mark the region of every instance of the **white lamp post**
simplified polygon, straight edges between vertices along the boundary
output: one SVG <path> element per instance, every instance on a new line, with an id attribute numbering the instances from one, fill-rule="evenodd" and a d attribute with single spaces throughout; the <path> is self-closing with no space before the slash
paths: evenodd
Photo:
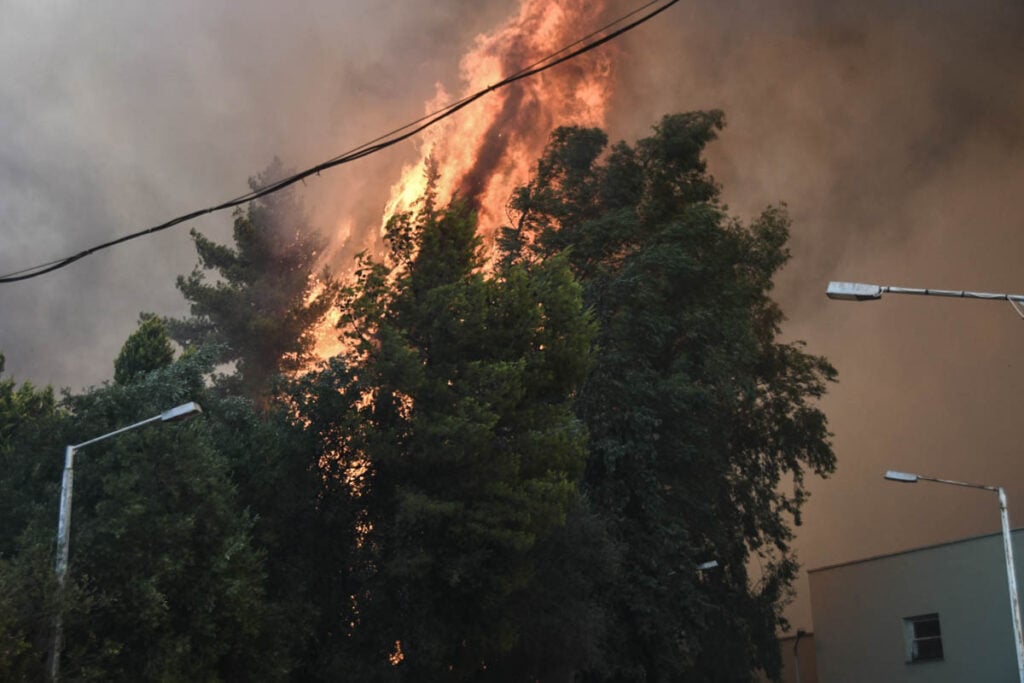
<path id="1" fill-rule="evenodd" d="M 886 472 L 885 479 L 905 483 L 915 483 L 919 481 L 925 481 L 997 492 L 999 501 L 1003 543 L 1012 618 L 1019 682 L 1024 683 L 1024 631 L 1022 625 L 1015 567 L 1005 491 L 1002 487 L 969 483 L 960 481 L 937 478 L 916 474 L 890 470 Z"/>
<path id="2" fill-rule="evenodd" d="M 831 281 L 828 285 L 826 293 L 830 299 L 853 301 L 867 301 L 880 299 L 883 294 L 903 294 L 989 300 L 1004 300 L 1010 302 L 1018 313 L 1024 315 L 1018 305 L 1024 302 L 1024 295 L 997 293 L 976 292 L 960 290 L 950 290 L 911 288 L 848 282 Z"/>
<path id="3" fill-rule="evenodd" d="M 203 412 L 196 402 L 190 402 L 175 407 L 152 417 L 76 445 L 67 445 L 65 452 L 65 463 L 63 471 L 57 536 L 57 545 L 55 569 L 59 592 L 63 593 L 68 565 L 72 494 L 73 488 L 73 468 L 74 456 L 77 450 L 100 441 L 154 422 L 167 422 L 183 420 Z M 60 655 L 63 643 L 62 620 L 62 609 L 58 608 L 55 625 L 49 665 L 49 674 L 52 681 L 58 680 L 59 674 Z"/>

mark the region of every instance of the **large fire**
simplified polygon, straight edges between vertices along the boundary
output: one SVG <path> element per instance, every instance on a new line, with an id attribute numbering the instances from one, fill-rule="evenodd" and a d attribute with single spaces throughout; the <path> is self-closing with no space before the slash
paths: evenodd
<path id="1" fill-rule="evenodd" d="M 437 200 L 442 206 L 456 195 L 472 203 L 478 212 L 479 228 L 485 238 L 491 237 L 498 226 L 507 222 L 505 208 L 515 187 L 525 183 L 553 128 L 563 125 L 603 126 L 610 93 L 611 60 L 607 49 L 589 53 L 491 94 L 425 132 L 419 142 L 419 160 L 403 169 L 400 180 L 394 185 L 383 215 L 385 221 L 397 212 L 409 210 L 425 191 L 428 164 L 435 164 L 438 175 L 436 183 Z M 554 53 L 581 37 L 584 27 L 595 27 L 603 2 L 591 0 L 522 0 L 518 14 L 492 33 L 479 35 L 460 63 L 462 97 L 480 91 Z M 455 99 L 439 84 L 436 97 L 425 105 L 428 112 L 434 111 Z"/>
<path id="2" fill-rule="evenodd" d="M 413 209 L 426 190 L 428 170 L 432 163 L 437 174 L 435 188 L 437 202 L 444 207 L 455 195 L 471 203 L 478 213 L 478 230 L 490 246 L 497 228 L 510 222 L 505 209 L 515 188 L 527 182 L 553 128 L 564 125 L 603 126 L 611 89 L 611 46 L 605 46 L 494 92 L 423 132 L 417 140 L 418 160 L 405 166 L 386 203 L 381 228 L 394 214 Z M 521 0 L 518 13 L 493 32 L 479 35 L 460 63 L 461 97 L 481 91 L 567 47 L 596 26 L 604 5 L 603 0 Z M 343 349 L 331 324 L 318 329 L 317 357 L 326 358 Z M 440 83 L 435 97 L 424 105 L 429 114 L 455 100 Z M 352 231 L 339 229 L 329 253 L 337 253 Z"/>

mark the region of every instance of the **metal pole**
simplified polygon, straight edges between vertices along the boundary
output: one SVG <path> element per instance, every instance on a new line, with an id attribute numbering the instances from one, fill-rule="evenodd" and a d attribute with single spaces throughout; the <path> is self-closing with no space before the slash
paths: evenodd
<path id="1" fill-rule="evenodd" d="M 68 444 L 65 454 L 65 463 L 63 472 L 57 538 L 57 546 L 55 567 L 58 591 L 57 611 L 54 626 L 54 633 L 48 665 L 49 680 L 57 681 L 59 676 L 60 656 L 63 643 L 63 626 L 62 622 L 64 590 L 69 554 L 69 540 L 71 516 L 71 506 L 73 487 L 73 464 L 76 447 Z"/>
<path id="2" fill-rule="evenodd" d="M 989 300 L 1002 300 L 1024 302 L 1024 295 L 1015 294 L 980 292 L 960 290 L 949 290 L 922 288 L 911 288 L 891 286 L 880 286 L 881 293 L 903 294 L 927 296 L 935 296 Z"/>
<path id="3" fill-rule="evenodd" d="M 1015 567 L 1005 491 L 1001 486 L 998 490 L 1003 541 L 1012 614 L 1012 621 L 1014 629 L 1014 641 L 1016 653 L 1019 683 L 1024 683 L 1024 631 L 1022 625 Z"/>
<path id="4" fill-rule="evenodd" d="M 58 583 L 62 588 L 63 584 L 67 568 L 69 552 L 69 539 L 71 515 L 71 504 L 73 489 L 73 463 L 76 447 L 70 445 L 66 447 L 65 462 L 63 473 L 58 525 L 56 562 L 55 566 Z"/>
<path id="5" fill-rule="evenodd" d="M 806 634 L 802 629 L 798 629 L 797 632 L 793 650 L 795 671 L 795 683 L 801 683 L 800 659 L 799 654 L 799 647 L 800 639 Z"/>

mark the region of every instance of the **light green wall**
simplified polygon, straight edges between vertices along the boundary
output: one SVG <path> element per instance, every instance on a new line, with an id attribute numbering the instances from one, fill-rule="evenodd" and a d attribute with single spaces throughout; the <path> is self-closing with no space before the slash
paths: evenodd
<path id="1" fill-rule="evenodd" d="M 810 580 L 818 674 L 821 683 L 900 683 L 905 682 L 952 683 L 1017 681 L 1017 673 L 1009 599 L 1001 534 L 993 535 L 811 571 Z M 943 637 L 944 659 L 940 661 L 906 664 L 902 618 L 938 612 Z M 1024 578 L 1019 561 L 1024 553 L 1024 532 L 1014 531 L 1014 548 L 1018 577 Z"/>

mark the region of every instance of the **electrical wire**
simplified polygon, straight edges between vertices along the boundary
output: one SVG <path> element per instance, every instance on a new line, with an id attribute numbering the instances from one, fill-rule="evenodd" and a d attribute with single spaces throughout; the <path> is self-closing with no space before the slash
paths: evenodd
<path id="1" fill-rule="evenodd" d="M 69 256 L 8 273 L 0 276 L 0 284 L 32 279 L 68 266 L 94 253 L 140 237 L 162 231 L 194 219 L 227 209 L 237 207 L 276 192 L 328 169 L 360 159 L 397 144 L 438 123 L 492 92 L 552 68 L 605 44 L 655 17 L 681 0 L 652 0 L 578 40 L 506 77 L 500 81 L 328 160 L 219 204 L 182 215 L 160 224 L 94 246 Z M 660 6 L 631 21 L 638 14 L 660 3 Z"/>

